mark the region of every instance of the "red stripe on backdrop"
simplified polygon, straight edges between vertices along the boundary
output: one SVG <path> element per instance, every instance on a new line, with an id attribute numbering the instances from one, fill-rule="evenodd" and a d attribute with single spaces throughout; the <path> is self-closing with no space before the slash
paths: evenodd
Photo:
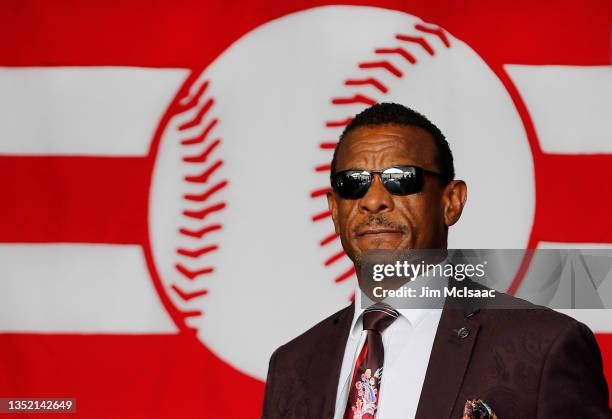
<path id="1" fill-rule="evenodd" d="M 208 417 L 241 418 L 259 416 L 263 394 L 263 383 L 237 372 L 221 362 L 191 336 L 185 334 L 152 336 L 0 334 L 0 394 L 4 397 L 77 397 L 78 417 L 92 418 Z M 596 337 L 602 349 L 606 376 L 612 376 L 612 334 L 597 334 Z M 236 387 L 241 389 L 240 395 L 235 393 Z"/>
<path id="2" fill-rule="evenodd" d="M 0 335 L 0 393 L 36 396 L 76 396 L 81 417 L 185 417 L 200 413 L 204 417 L 257 417 L 264 385 L 224 365 L 191 336 L 8 335 Z M 0 43 L 0 66 L 109 65 L 203 68 L 244 33 L 269 20 L 298 10 L 330 3 L 325 1 L 302 1 L 240 0 L 233 2 L 206 2 L 198 0 L 148 2 L 132 0 L 116 3 L 99 0 L 84 2 L 33 0 L 10 0 L 0 3 L 0 38 L 13 41 Z M 0 179 L 3 185 L 0 242 L 32 242 L 141 243 L 146 236 L 146 212 L 150 165 L 146 158 L 20 157 L 4 156 L 0 158 Z M 402 10 L 441 25 L 469 45 L 495 68 L 505 63 L 534 64 L 600 65 L 611 63 L 610 32 L 612 2 L 601 0 L 589 2 L 535 2 L 527 0 L 501 2 L 408 0 L 377 0 L 344 2 Z M 604 156 L 579 156 L 582 177 L 558 177 L 573 156 L 535 156 L 543 161 L 537 175 L 536 237 L 547 240 L 571 241 L 612 242 L 610 222 L 604 211 L 612 202 L 597 189 L 612 179 L 603 171 L 612 162 Z M 612 376 L 612 335 L 598 335 L 608 378 Z M 231 415 L 214 411 L 219 406 L 234 410 Z M 237 397 L 231 384 L 245 389 Z M 582 224 L 580 216 L 596 222 Z"/>
<path id="3" fill-rule="evenodd" d="M 166 418 L 200 417 L 205 418 L 244 418 L 260 416 L 264 388 L 263 383 L 238 372 L 218 359 L 192 336 L 186 334 L 130 336 L 110 335 L 60 335 L 0 334 L 0 396 L 5 397 L 73 397 L 77 399 L 77 416 L 89 419 L 128 418 L 132 419 L 157 417 Z"/>
<path id="4" fill-rule="evenodd" d="M 150 164 L 148 158 L 66 157 L 42 157 L 0 156 L 0 180 L 2 191 L 0 242 L 68 242 L 134 244 L 143 243 L 147 233 L 147 210 Z"/>
<path id="5" fill-rule="evenodd" d="M 405 11 L 442 26 L 467 43 L 491 63 L 601 65 L 611 62 L 609 30 L 612 13 L 612 2 L 606 0 L 545 2 L 528 0 L 485 2 L 479 0 L 447 1 L 415 0 L 331 1 L 311 0 L 276 1 L 266 0 L 241 0 L 230 2 L 208 2 L 197 0 L 186 0 L 181 2 L 132 0 L 119 2 L 96 0 L 84 2 L 36 0 L 10 0 L 0 3 L 0 39 L 13 41 L 0 43 L 0 65 L 17 66 L 78 65 L 122 65 L 164 67 L 200 67 L 207 64 L 237 39 L 256 27 L 272 19 L 307 8 L 332 4 L 368 5 Z"/>
<path id="6" fill-rule="evenodd" d="M 0 206 L 0 218 L 4 227 L 0 230 L 0 242 L 71 242 L 137 244 L 142 243 L 147 232 L 146 217 L 150 164 L 147 158 L 86 157 L 34 157 L 0 156 L 0 178 L 3 185 L 3 199 L 4 205 Z M 606 169 L 612 166 L 612 155 L 564 155 L 542 154 L 538 159 L 536 178 L 536 214 L 534 224 L 534 236 L 543 241 L 612 243 L 612 220 L 607 213 L 612 204 L 612 196 L 602 193 L 602 186 L 612 184 L 612 173 Z"/>
<path id="7" fill-rule="evenodd" d="M 534 223 L 534 235 L 540 240 L 544 241 L 600 243 L 612 243 L 612 218 L 609 211 L 612 206 L 612 195 L 607 191 L 612 183 L 612 155 L 565 155 L 543 154 L 538 157 L 536 176 L 536 213 Z"/>

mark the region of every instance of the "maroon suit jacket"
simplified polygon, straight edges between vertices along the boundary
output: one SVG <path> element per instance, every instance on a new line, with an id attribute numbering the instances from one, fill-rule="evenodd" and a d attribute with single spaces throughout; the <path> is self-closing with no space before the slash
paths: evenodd
<path id="1" fill-rule="evenodd" d="M 416 419 L 461 419 L 466 399 L 483 399 L 501 419 L 524 418 L 543 419 L 612 418 L 608 400 L 608 389 L 603 375 L 601 355 L 593 335 L 585 325 L 565 315 L 498 293 L 498 297 L 513 305 L 515 309 L 491 309 L 474 300 L 447 299 L 437 330 L 416 414 Z M 269 419 L 306 418 L 310 419 L 333 418 L 341 364 L 354 310 L 352 305 L 324 320 L 303 334 L 276 350 L 270 360 L 262 418 Z M 461 328 L 468 328 L 469 334 L 457 333 Z"/>

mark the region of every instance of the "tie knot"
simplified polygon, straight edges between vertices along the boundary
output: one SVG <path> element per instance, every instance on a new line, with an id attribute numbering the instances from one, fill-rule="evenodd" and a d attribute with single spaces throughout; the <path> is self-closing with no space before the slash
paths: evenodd
<path id="1" fill-rule="evenodd" d="M 383 303 L 377 303 L 364 310 L 363 317 L 363 326 L 364 330 L 373 330 L 381 333 L 400 315 L 397 311 L 388 305 Z"/>

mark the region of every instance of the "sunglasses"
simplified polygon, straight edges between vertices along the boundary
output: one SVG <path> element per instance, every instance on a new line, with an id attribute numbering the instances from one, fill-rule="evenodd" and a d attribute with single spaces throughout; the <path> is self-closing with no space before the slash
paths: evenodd
<path id="1" fill-rule="evenodd" d="M 417 166 L 394 166 L 378 171 L 373 171 L 358 169 L 351 169 L 338 172 L 333 175 L 332 180 L 332 187 L 341 198 L 346 199 L 359 199 L 364 197 L 372 184 L 374 178 L 373 174 L 379 174 L 384 186 L 391 194 L 404 196 L 421 192 L 424 185 L 424 178 L 425 174 L 437 176 L 441 176 L 440 173 L 430 171 Z"/>

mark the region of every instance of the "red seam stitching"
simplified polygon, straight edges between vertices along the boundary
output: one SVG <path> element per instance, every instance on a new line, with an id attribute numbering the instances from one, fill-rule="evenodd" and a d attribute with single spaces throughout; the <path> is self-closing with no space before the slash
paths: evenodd
<path id="1" fill-rule="evenodd" d="M 355 268 L 353 265 L 351 268 L 346 271 L 335 278 L 335 282 L 338 283 L 339 283 L 349 278 L 355 274 L 356 272 Z"/>
<path id="2" fill-rule="evenodd" d="M 214 224 L 207 226 L 203 227 L 197 230 L 192 230 L 182 227 L 179 229 L 179 233 L 182 235 L 194 238 L 201 239 L 205 235 L 211 232 L 217 231 L 222 229 L 222 224 Z"/>
<path id="3" fill-rule="evenodd" d="M 186 175 L 184 179 L 188 182 L 197 183 L 206 183 L 211 175 L 223 164 L 223 160 L 217 160 L 214 164 L 199 175 L 187 176 Z"/>
<path id="4" fill-rule="evenodd" d="M 322 188 L 314 190 L 311 192 L 310 197 L 313 198 L 324 196 L 326 196 L 328 192 L 331 192 L 331 187 L 324 187 L 326 188 Z"/>
<path id="5" fill-rule="evenodd" d="M 398 40 L 406 42 L 416 43 L 420 45 L 429 55 L 434 56 L 435 52 L 431 47 L 425 38 L 421 37 L 417 37 L 408 35 L 399 34 L 394 37 Z"/>
<path id="6" fill-rule="evenodd" d="M 210 224 L 197 229 L 191 229 L 181 226 L 178 231 L 181 236 L 197 239 L 202 239 L 205 235 L 222 229 L 222 224 Z M 182 160 L 187 163 L 204 164 L 220 145 L 221 141 L 218 137 L 198 155 L 183 156 Z M 193 119 L 180 125 L 177 130 L 181 131 L 195 127 L 201 124 L 205 116 L 214 106 L 215 100 L 211 97 L 204 104 Z M 209 188 L 201 194 L 186 194 L 182 196 L 185 201 L 205 202 L 214 194 L 227 186 L 227 180 L 222 180 Z M 223 160 L 219 159 L 198 175 L 185 176 L 184 181 L 192 183 L 207 183 L 209 179 L 223 164 Z M 214 244 L 192 249 L 180 247 L 176 249 L 176 254 L 194 259 L 206 254 L 218 250 L 218 245 Z M 184 146 L 189 146 L 203 143 L 220 120 L 213 118 L 197 137 L 181 139 L 180 144 Z M 213 273 L 214 267 L 207 267 L 195 270 L 187 268 L 179 262 L 175 264 L 175 269 L 183 276 L 189 280 L 194 280 L 201 276 Z M 207 215 L 225 208 L 226 204 L 222 202 L 199 210 L 183 210 L 184 216 L 203 220 Z M 208 289 L 200 289 L 192 291 L 185 291 L 176 284 L 172 284 L 171 287 L 180 300 L 187 301 L 204 296 L 208 293 Z M 208 79 L 203 84 L 189 102 L 182 106 L 179 100 L 179 110 L 183 112 L 197 106 L 209 85 Z M 174 304 L 183 323 L 188 330 L 196 333 L 197 329 L 187 326 L 185 319 L 189 317 L 202 316 L 202 310 L 182 311 Z"/>
<path id="7" fill-rule="evenodd" d="M 332 99 L 332 104 L 339 105 L 365 104 L 369 106 L 374 105 L 376 101 L 364 95 L 360 94 L 356 94 L 351 97 L 345 98 L 336 98 Z"/>
<path id="8" fill-rule="evenodd" d="M 380 60 L 382 61 L 364 62 L 359 64 L 359 68 L 364 69 L 382 69 L 386 70 L 396 77 L 400 79 L 403 75 L 401 71 L 395 66 L 390 62 L 386 60 Z"/>
<path id="9" fill-rule="evenodd" d="M 360 69 L 385 69 L 397 78 L 401 78 L 403 74 L 398 68 L 388 61 L 363 62 L 358 64 Z M 354 104 L 360 103 L 370 106 L 378 102 L 358 92 L 350 98 L 333 98 L 331 103 L 335 105 Z M 372 77 L 361 79 L 348 79 L 343 83 L 347 86 L 356 86 L 371 85 L 385 95 L 389 89 L 378 80 Z M 397 34 L 394 38 L 400 41 L 415 43 L 419 44 L 429 55 L 434 56 L 435 52 L 425 38 L 401 34 Z M 438 36 L 446 47 L 450 49 L 450 42 L 444 30 L 439 27 L 429 27 L 422 24 L 417 24 L 413 27 L 419 31 Z M 417 64 L 417 59 L 402 47 L 374 49 L 376 54 L 398 54 L 411 64 Z M 344 120 L 338 121 L 326 121 L 325 126 L 329 128 L 335 128 L 344 127 L 351 122 L 352 117 L 348 117 Z M 355 268 L 353 266 L 335 278 L 336 283 L 342 282 L 355 274 Z M 333 255 L 324 262 L 326 267 L 344 257 L 346 252 L 342 251 Z M 334 232 L 321 240 L 319 245 L 324 246 L 336 240 L 339 236 Z M 311 191 L 311 198 L 317 198 L 327 193 L 331 188 L 326 187 Z M 316 222 L 331 216 L 331 212 L 327 210 L 312 216 L 312 221 Z M 337 143 L 332 142 L 321 142 L 318 146 L 322 149 L 336 149 Z M 332 169 L 330 164 L 322 164 L 315 167 L 315 172 L 326 172 Z"/>
<path id="10" fill-rule="evenodd" d="M 181 131 L 198 126 L 201 122 L 205 115 L 214 103 L 214 99 L 210 98 L 208 100 L 202 108 L 193 119 L 182 124 L 178 128 L 178 130 Z"/>
<path id="11" fill-rule="evenodd" d="M 193 258 L 197 258 L 207 253 L 209 253 L 218 249 L 218 245 L 208 245 L 210 246 L 206 246 L 199 248 L 190 250 L 190 249 L 181 248 L 177 249 L 177 253 L 183 256 Z"/>
<path id="12" fill-rule="evenodd" d="M 410 53 L 401 47 L 396 47 L 398 48 L 380 48 L 375 50 L 376 55 L 377 54 L 394 54 L 399 55 L 402 57 L 411 64 L 414 64 L 418 61 Z"/>
<path id="13" fill-rule="evenodd" d="M 218 118 L 215 118 L 207 125 L 201 134 L 193 138 L 189 139 L 185 139 L 181 141 L 181 145 L 189 146 L 201 143 L 206 140 L 207 135 L 209 134 L 211 130 L 215 127 L 218 122 Z"/>
<path id="14" fill-rule="evenodd" d="M 321 142 L 318 146 L 322 149 L 329 149 L 333 150 L 336 148 L 337 142 Z"/>
<path id="15" fill-rule="evenodd" d="M 185 301 L 189 301 L 195 298 L 197 298 L 206 295 L 209 291 L 206 289 L 195 290 L 191 292 L 188 292 L 184 291 L 175 284 L 174 283 L 171 287 L 180 298 Z"/>
<path id="16" fill-rule="evenodd" d="M 217 204 L 212 205 L 199 210 L 184 210 L 183 213 L 186 217 L 194 218 L 202 220 L 207 216 L 212 213 L 220 211 L 226 207 L 226 203 L 222 202 Z"/>
<path id="17" fill-rule="evenodd" d="M 324 262 L 324 266 L 329 266 L 335 262 L 339 260 L 344 256 L 346 255 L 345 251 L 343 250 L 342 250 L 331 256 Z"/>
<path id="18" fill-rule="evenodd" d="M 219 182 L 208 189 L 201 194 L 185 194 L 182 199 L 189 201 L 202 202 L 207 200 L 211 196 L 215 193 L 226 187 L 229 181 L 224 180 Z"/>
<path id="19" fill-rule="evenodd" d="M 312 221 L 315 222 L 322 220 L 331 216 L 331 211 L 327 210 L 320 213 L 316 214 L 312 216 Z"/>
<path id="20" fill-rule="evenodd" d="M 353 86 L 370 85 L 374 87 L 384 94 L 388 93 L 388 88 L 382 83 L 373 77 L 369 77 L 364 79 L 350 79 L 346 80 L 344 84 L 348 86 Z"/>
<path id="21" fill-rule="evenodd" d="M 190 317 L 202 316 L 202 314 L 203 314 L 201 310 L 194 310 L 192 311 L 179 311 L 180 314 L 183 319 L 183 323 L 185 318 Z M 195 333 L 197 330 L 193 328 L 187 328 L 191 331 Z"/>
<path id="22" fill-rule="evenodd" d="M 450 49 L 450 42 L 445 32 L 442 28 L 438 26 L 433 27 L 428 27 L 423 24 L 415 24 L 415 29 L 424 32 L 438 36 L 446 47 Z"/>
<path id="23" fill-rule="evenodd" d="M 343 127 L 347 125 L 352 121 L 353 117 L 347 117 L 346 119 L 338 121 L 327 121 L 325 124 L 326 127 L 331 128 Z"/>
<path id="24" fill-rule="evenodd" d="M 324 246 L 334 241 L 340 237 L 338 236 L 335 232 L 331 234 L 322 239 L 319 243 L 320 246 Z"/>
<path id="25" fill-rule="evenodd" d="M 189 269 L 179 263 L 175 265 L 175 269 L 185 277 L 191 281 L 195 279 L 200 276 L 209 274 L 213 272 L 214 268 L 210 267 L 202 268 L 203 269 L 193 270 Z"/>
<path id="26" fill-rule="evenodd" d="M 220 143 L 220 139 L 217 139 L 212 143 L 204 150 L 200 154 L 192 156 L 183 157 L 183 161 L 189 163 L 205 163 L 208 157 L 214 150 L 214 149 L 218 147 Z"/>
<path id="27" fill-rule="evenodd" d="M 185 112 L 185 111 L 190 109 L 197 105 L 201 96 L 203 95 L 207 88 L 209 84 L 209 82 L 207 79 L 200 87 L 196 93 L 186 104 L 182 105 L 181 106 L 180 102 L 187 97 L 182 98 L 179 102 L 179 108 L 178 113 Z M 188 96 L 188 91 L 187 94 Z"/>

